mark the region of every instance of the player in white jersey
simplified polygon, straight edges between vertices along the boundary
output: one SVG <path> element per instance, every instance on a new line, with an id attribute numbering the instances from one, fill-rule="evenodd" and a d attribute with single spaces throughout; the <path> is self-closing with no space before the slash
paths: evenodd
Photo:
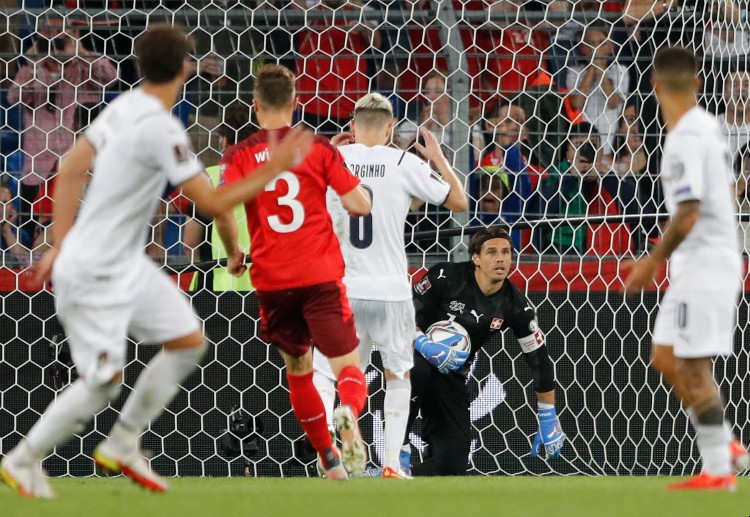
<path id="1" fill-rule="evenodd" d="M 376 93 L 370 93 L 356 103 L 351 125 L 355 143 L 338 147 L 349 169 L 371 193 L 374 206 L 370 215 L 357 218 L 351 218 L 335 199 L 328 199 L 335 231 L 340 241 L 346 266 L 344 281 L 355 319 L 363 370 L 367 368 L 373 345 L 379 350 L 385 370 L 386 392 L 384 404 L 385 426 L 385 455 L 383 477 L 408 477 L 399 469 L 399 455 L 408 419 L 411 388 L 408 374 L 413 365 L 413 341 L 415 337 L 415 317 L 404 242 L 405 223 L 413 198 L 460 212 L 469 208 L 463 187 L 444 156 L 436 139 L 428 130 L 421 131 L 426 146 L 416 145 L 418 151 L 438 169 L 439 175 L 433 171 L 428 163 L 411 153 L 387 146 L 394 126 L 392 106 L 386 98 Z M 314 358 L 314 382 L 324 401 L 330 423 L 335 397 L 334 377 L 327 359 L 315 349 Z"/>
<path id="2" fill-rule="evenodd" d="M 254 175 L 222 191 L 214 191 L 199 161 L 193 156 L 183 126 L 169 113 L 183 87 L 191 41 L 178 29 L 162 25 L 148 30 L 137 40 L 137 54 L 144 79 L 142 87 L 120 96 L 99 116 L 63 159 L 56 184 L 53 231 L 59 251 L 51 249 L 37 266 L 36 277 L 42 283 L 53 277 L 59 318 L 66 331 L 79 378 L 56 398 L 22 441 L 0 463 L 0 478 L 19 494 L 28 497 L 51 498 L 55 495 L 48 483 L 40 462 L 56 447 L 66 441 L 119 394 L 128 334 L 147 343 L 163 343 L 163 347 L 139 378 L 107 440 L 98 446 L 93 456 L 99 466 L 124 474 L 148 489 L 164 492 L 167 484 L 151 470 L 140 452 L 140 435 L 171 401 L 183 379 L 193 370 L 207 348 L 199 324 L 188 303 L 171 280 L 146 257 L 144 250 L 150 221 L 168 181 L 178 187 L 205 213 L 233 221 L 232 208 L 260 193 L 272 178 L 295 164 L 297 152 L 304 157 L 312 146 L 312 133 L 297 130 L 276 146 L 271 161 Z M 240 249 L 231 253 L 230 268 L 237 275 L 243 271 Z M 91 184 L 76 220 L 81 192 L 89 170 L 94 171 Z M 222 237 L 232 243 L 230 234 Z"/>
<path id="3" fill-rule="evenodd" d="M 672 485 L 671 489 L 735 490 L 736 482 L 732 468 L 747 467 L 747 453 L 732 434 L 730 425 L 725 421 L 723 404 L 713 374 L 713 357 L 732 354 L 737 299 L 742 285 L 742 261 L 740 256 L 731 156 L 717 120 L 696 103 L 696 93 L 701 83 L 697 77 L 698 65 L 692 51 L 678 47 L 661 49 L 654 58 L 653 85 L 667 129 L 661 175 L 666 205 L 671 217 L 662 239 L 649 256 L 636 261 L 626 282 L 626 292 L 635 294 L 652 283 L 655 272 L 670 259 L 670 286 L 661 302 L 653 333 L 652 364 L 672 386 L 685 408 L 695 429 L 697 445 L 703 462 L 702 474 L 684 482 Z"/>

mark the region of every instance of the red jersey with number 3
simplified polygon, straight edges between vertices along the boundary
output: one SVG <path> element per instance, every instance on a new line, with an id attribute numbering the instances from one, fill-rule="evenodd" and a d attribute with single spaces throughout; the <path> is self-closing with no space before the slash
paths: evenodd
<path id="1" fill-rule="evenodd" d="M 344 263 L 338 240 L 333 232 L 332 223 L 326 204 L 326 193 L 329 185 L 340 195 L 347 194 L 359 185 L 359 180 L 347 169 L 339 152 L 326 138 L 317 135 L 311 152 L 302 163 L 290 171 L 283 172 L 267 185 L 265 191 L 245 205 L 250 233 L 252 266 L 250 271 L 253 284 L 260 290 L 281 290 L 341 280 L 344 274 Z M 250 175 L 268 160 L 268 131 L 260 130 L 249 138 L 227 149 L 220 163 L 222 172 L 221 185 L 228 184 Z M 288 128 L 273 130 L 279 140 L 288 132 Z"/>

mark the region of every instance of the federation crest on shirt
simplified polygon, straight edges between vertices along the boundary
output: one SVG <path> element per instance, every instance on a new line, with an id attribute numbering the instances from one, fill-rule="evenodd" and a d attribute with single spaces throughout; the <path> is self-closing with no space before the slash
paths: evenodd
<path id="1" fill-rule="evenodd" d="M 671 179 L 674 181 L 679 181 L 684 174 L 684 165 L 681 161 L 673 160 L 670 167 Z"/>
<path id="2" fill-rule="evenodd" d="M 179 164 L 187 162 L 189 158 L 188 153 L 187 147 L 182 144 L 178 144 L 173 147 L 176 162 Z"/>
<path id="3" fill-rule="evenodd" d="M 415 290 L 418 294 L 423 295 L 432 287 L 429 279 L 426 275 L 422 280 L 415 285 Z"/>
<path id="4" fill-rule="evenodd" d="M 502 326 L 504 320 L 501 318 L 493 318 L 490 324 L 490 329 L 495 330 L 499 330 Z"/>

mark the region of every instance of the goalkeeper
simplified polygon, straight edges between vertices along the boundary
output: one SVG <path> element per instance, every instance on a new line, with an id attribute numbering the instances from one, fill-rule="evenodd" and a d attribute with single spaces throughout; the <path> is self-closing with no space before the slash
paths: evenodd
<path id="1" fill-rule="evenodd" d="M 466 474 L 471 441 L 470 398 L 466 383 L 474 357 L 494 333 L 510 327 L 518 340 L 525 359 L 533 371 L 534 387 L 537 397 L 539 428 L 533 439 L 530 455 L 537 456 L 541 447 L 549 458 L 559 458 L 565 439 L 555 409 L 555 395 L 554 366 L 548 354 L 534 311 L 523 294 L 506 278 L 512 269 L 512 239 L 506 231 L 496 226 L 476 231 L 469 243 L 470 261 L 459 263 L 441 263 L 431 268 L 413 289 L 417 328 L 416 350 L 411 377 L 412 400 L 405 442 L 401 454 L 401 468 L 408 473 L 411 457 L 409 431 L 420 409 L 423 421 L 422 438 L 430 446 L 426 460 L 412 468 L 413 476 L 462 475 Z M 456 321 L 467 330 L 471 343 L 471 352 L 461 352 L 450 347 L 456 340 L 451 338 L 442 342 L 432 342 L 423 332 L 436 322 L 445 320 Z"/>

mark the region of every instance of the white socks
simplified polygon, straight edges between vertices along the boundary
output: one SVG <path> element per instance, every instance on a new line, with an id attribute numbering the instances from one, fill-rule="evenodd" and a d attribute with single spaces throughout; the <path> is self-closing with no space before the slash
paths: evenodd
<path id="1" fill-rule="evenodd" d="M 731 474 L 732 470 L 730 446 L 732 438 L 730 427 L 726 421 L 719 425 L 708 425 L 700 423 L 692 411 L 688 411 L 690 419 L 696 433 L 696 443 L 698 447 L 702 461 L 703 471 L 713 476 L 725 476 Z"/>
<path id="2" fill-rule="evenodd" d="M 394 379 L 386 382 L 386 391 L 384 403 L 385 437 L 385 455 L 384 468 L 391 468 L 397 472 L 400 468 L 399 457 L 405 434 L 409 416 L 411 388 L 409 379 Z"/>
<path id="3" fill-rule="evenodd" d="M 120 389 L 120 384 L 99 386 L 90 386 L 82 379 L 78 379 L 66 389 L 49 405 L 41 419 L 32 427 L 24 441 L 26 447 L 17 447 L 18 454 L 23 455 L 31 454 L 33 460 L 41 460 L 50 454 L 55 446 L 62 444 L 74 434 L 82 431 L 85 425 L 112 400 L 118 396 Z"/>
<path id="4" fill-rule="evenodd" d="M 182 381 L 194 370 L 204 354 L 207 347 L 204 343 L 201 347 L 171 351 L 163 350 L 152 359 L 146 370 L 141 373 L 132 392 L 123 407 L 120 417 L 119 422 L 138 437 L 151 421 L 155 419 L 170 402 L 177 392 Z"/>
<path id="5" fill-rule="evenodd" d="M 333 416 L 336 394 L 336 385 L 335 381 L 316 370 L 313 375 L 313 383 L 319 394 L 324 404 L 326 415 L 326 421 L 330 429 L 333 422 Z"/>

